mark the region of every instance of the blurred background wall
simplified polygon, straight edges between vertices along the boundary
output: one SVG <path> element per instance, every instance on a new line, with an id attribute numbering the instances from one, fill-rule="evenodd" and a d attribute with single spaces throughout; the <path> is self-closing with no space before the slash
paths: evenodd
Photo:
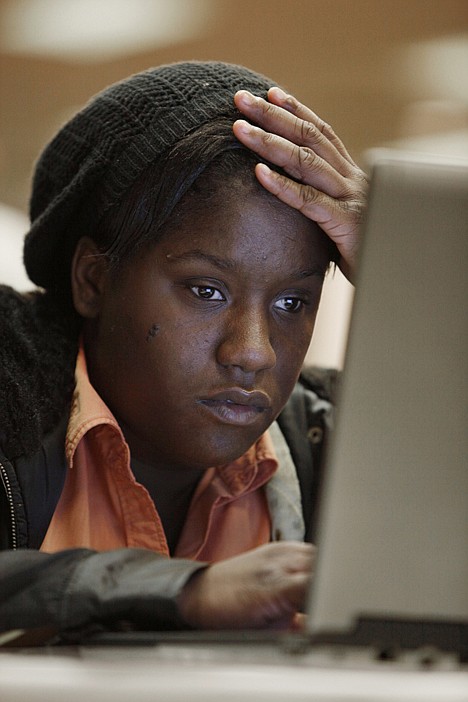
<path id="1" fill-rule="evenodd" d="M 129 74 L 163 62 L 190 59 L 217 59 L 240 63 L 271 76 L 332 124 L 358 162 L 367 167 L 369 150 L 380 146 L 468 157 L 468 0 L 239 0 L 0 0 L 0 270 L 0 282 L 14 283 L 23 290 L 28 285 L 20 265 L 21 238 L 28 224 L 25 220 L 32 167 L 39 152 L 61 123 L 102 87 Z M 352 295 L 351 288 L 338 273 L 327 284 L 308 360 L 331 366 L 341 366 Z"/>

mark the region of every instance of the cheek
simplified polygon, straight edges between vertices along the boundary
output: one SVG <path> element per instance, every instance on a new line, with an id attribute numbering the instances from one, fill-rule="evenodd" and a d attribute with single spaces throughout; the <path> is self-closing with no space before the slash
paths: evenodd
<path id="1" fill-rule="evenodd" d="M 285 338 L 277 345 L 276 349 L 277 363 L 275 371 L 277 378 L 278 385 L 281 390 L 282 400 L 285 401 L 293 389 L 301 370 L 305 356 L 308 350 L 313 329 L 313 324 L 310 327 Z"/>
<path id="2" fill-rule="evenodd" d="M 277 356 L 289 356 L 291 360 L 300 364 L 308 350 L 314 329 L 318 308 L 318 299 L 317 303 L 308 308 L 302 319 L 298 319 L 297 323 L 293 324 L 287 329 L 282 329 L 276 340 L 277 352 Z"/>
<path id="3" fill-rule="evenodd" d="M 145 333 L 139 337 L 134 350 L 138 356 L 134 363 L 139 364 L 141 372 L 148 372 L 147 381 L 143 380 L 143 386 L 150 390 L 151 378 L 155 384 L 164 385 L 164 392 L 170 392 L 172 388 L 178 388 L 178 392 L 182 392 L 202 377 L 206 377 L 209 371 L 210 362 L 214 357 L 213 348 L 215 344 L 215 330 L 208 328 L 199 329 L 187 320 L 176 322 L 159 317 L 157 321 L 145 326 Z"/>
<path id="4" fill-rule="evenodd" d="M 149 327 L 149 328 L 146 334 L 145 340 L 147 343 L 152 342 L 159 333 L 161 328 L 160 324 L 154 323 Z"/>
<path id="5" fill-rule="evenodd" d="M 103 311 L 98 324 L 87 332 L 87 347 L 92 350 L 95 363 L 95 369 L 100 378 L 105 378 L 106 393 L 113 396 L 134 398 L 138 388 L 141 391 L 155 366 L 156 350 L 160 343 L 160 338 L 163 334 L 164 325 L 154 312 L 148 311 L 142 306 L 130 305 L 123 299 L 112 300 Z"/>

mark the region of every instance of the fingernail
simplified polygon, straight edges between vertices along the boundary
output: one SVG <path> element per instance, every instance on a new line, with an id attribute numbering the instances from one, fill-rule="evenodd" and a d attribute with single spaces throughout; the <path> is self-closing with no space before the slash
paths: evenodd
<path id="1" fill-rule="evenodd" d="M 289 96 L 280 88 L 277 86 L 275 86 L 272 88 L 275 92 L 277 97 L 282 100 L 287 100 Z"/>
<path id="2" fill-rule="evenodd" d="M 253 105 L 255 102 L 255 98 L 252 94 L 245 90 L 242 90 L 237 93 L 242 102 L 246 105 Z"/>
<path id="3" fill-rule="evenodd" d="M 272 171 L 266 164 L 262 163 L 258 163 L 256 166 L 257 172 L 267 177 L 269 177 L 272 173 Z"/>
<path id="4" fill-rule="evenodd" d="M 251 125 L 246 121 L 244 120 L 236 120 L 235 124 L 238 131 L 239 131 L 246 135 L 250 133 L 252 129 Z"/>

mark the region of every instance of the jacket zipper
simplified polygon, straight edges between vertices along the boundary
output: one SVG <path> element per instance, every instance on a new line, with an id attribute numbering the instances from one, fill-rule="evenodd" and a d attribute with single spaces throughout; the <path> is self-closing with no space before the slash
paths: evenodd
<path id="1" fill-rule="evenodd" d="M 5 491 L 10 511 L 11 525 L 12 545 L 12 549 L 15 550 L 17 549 L 17 529 L 16 525 L 14 504 L 12 492 L 10 482 L 6 471 L 3 465 L 0 462 L 0 473 Z"/>

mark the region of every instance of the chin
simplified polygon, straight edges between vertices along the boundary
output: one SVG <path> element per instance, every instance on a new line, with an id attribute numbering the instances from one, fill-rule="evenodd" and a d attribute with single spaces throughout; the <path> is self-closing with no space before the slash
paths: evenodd
<path id="1" fill-rule="evenodd" d="M 219 466 L 228 464 L 242 457 L 257 441 L 267 428 L 259 432 L 251 433 L 247 436 L 238 437 L 234 440 L 223 441 L 216 445 L 211 444 L 209 467 L 214 466 Z"/>
<path id="2" fill-rule="evenodd" d="M 198 445 L 195 441 L 189 456 L 180 460 L 180 464 L 198 469 L 204 469 L 226 465 L 242 457 L 255 443 L 264 432 L 263 431 L 250 437 L 242 437 L 235 440 L 209 436 L 203 444 Z"/>

